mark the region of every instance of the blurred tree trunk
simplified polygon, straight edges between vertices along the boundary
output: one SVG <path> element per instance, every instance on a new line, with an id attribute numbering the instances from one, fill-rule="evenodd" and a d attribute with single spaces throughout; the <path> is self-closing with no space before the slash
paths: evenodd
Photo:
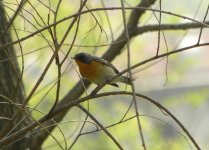
<path id="1" fill-rule="evenodd" d="M 1 134 L 5 131 L 6 131 L 7 135 L 8 133 L 5 129 L 8 127 L 11 122 L 10 120 L 17 112 L 18 108 L 11 103 L 9 103 L 8 99 L 15 103 L 21 104 L 24 102 L 25 96 L 24 88 L 21 77 L 21 74 L 16 57 L 15 51 L 13 46 L 9 46 L 4 48 L 0 48 L 0 130 Z M 4 9 L 2 5 L 0 5 L 0 45 L 3 45 L 12 41 L 11 38 L 11 34 L 9 29 L 7 33 L 4 32 L 8 24 L 7 20 L 6 19 L 6 15 Z M 27 148 L 30 143 L 28 138 L 25 137 L 17 142 L 16 142 L 5 148 L 7 149 L 16 150 L 20 149 L 22 150 Z M 14 130 L 13 132 L 18 130 L 31 122 L 31 121 L 28 117 L 22 121 L 21 122 Z M 22 119 L 25 114 L 24 113 L 20 113 L 16 118 L 12 126 L 16 125 L 19 121 L 21 119 Z M 15 138 L 14 141 L 16 141 Z"/>

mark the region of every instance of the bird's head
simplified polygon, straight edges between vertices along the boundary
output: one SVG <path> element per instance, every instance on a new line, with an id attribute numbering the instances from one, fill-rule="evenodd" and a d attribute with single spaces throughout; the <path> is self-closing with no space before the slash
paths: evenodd
<path id="1" fill-rule="evenodd" d="M 88 64 L 90 64 L 93 58 L 90 54 L 86 53 L 79 53 L 75 55 L 74 58 L 77 62 L 78 60 L 83 63 Z"/>

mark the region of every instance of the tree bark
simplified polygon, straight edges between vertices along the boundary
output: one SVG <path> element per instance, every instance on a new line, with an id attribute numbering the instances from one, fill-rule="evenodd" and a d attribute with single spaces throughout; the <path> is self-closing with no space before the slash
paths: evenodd
<path id="1" fill-rule="evenodd" d="M 4 134 L 5 129 L 10 125 L 12 127 L 18 123 L 25 115 L 23 111 L 18 115 L 17 116 L 12 124 L 11 123 L 11 118 L 13 118 L 16 114 L 18 110 L 14 103 L 22 104 L 24 102 L 25 98 L 25 93 L 23 84 L 22 79 L 21 71 L 20 71 L 16 57 L 15 51 L 13 46 L 9 46 L 4 48 L 0 48 L 0 130 L 1 134 L 5 136 L 9 136 L 9 131 Z M 2 5 L 0 5 L 0 45 L 3 45 L 12 41 L 11 36 L 10 30 L 9 29 L 6 33 L 5 30 L 8 25 L 7 19 L 6 17 L 6 13 Z M 23 150 L 29 147 L 30 142 L 28 138 L 22 138 L 24 139 L 18 140 L 14 139 L 14 143 L 6 147 L 6 149 L 10 150 L 19 149 Z M 28 117 L 22 121 L 21 122 L 13 131 L 13 132 L 17 131 L 21 128 L 32 122 L 32 120 Z M 25 109 L 24 111 L 29 111 Z"/>

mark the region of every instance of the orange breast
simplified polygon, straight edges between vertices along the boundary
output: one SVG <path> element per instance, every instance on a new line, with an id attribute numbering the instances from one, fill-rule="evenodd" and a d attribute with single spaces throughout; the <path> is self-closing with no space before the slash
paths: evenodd
<path id="1" fill-rule="evenodd" d="M 85 64 L 81 62 L 78 60 L 76 60 L 77 65 L 78 63 L 79 70 L 82 76 L 87 79 L 97 84 L 102 82 L 103 80 L 104 73 L 103 69 L 105 68 L 104 65 L 95 61 L 94 61 L 89 64 Z"/>

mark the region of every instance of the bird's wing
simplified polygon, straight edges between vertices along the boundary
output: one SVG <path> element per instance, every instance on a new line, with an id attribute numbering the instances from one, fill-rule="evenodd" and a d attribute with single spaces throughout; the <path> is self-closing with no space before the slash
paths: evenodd
<path id="1" fill-rule="evenodd" d="M 94 60 L 100 63 L 108 66 L 112 68 L 113 68 L 113 69 L 117 75 L 119 72 L 116 67 L 109 62 L 105 60 L 95 56 L 94 57 L 93 56 Z"/>

